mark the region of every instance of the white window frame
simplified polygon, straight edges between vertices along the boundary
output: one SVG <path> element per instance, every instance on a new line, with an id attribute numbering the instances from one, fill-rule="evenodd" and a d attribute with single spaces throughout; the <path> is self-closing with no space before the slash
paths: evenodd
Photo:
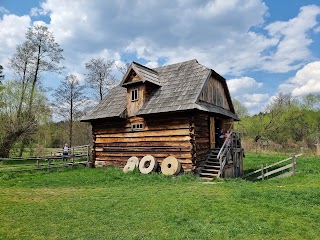
<path id="1" fill-rule="evenodd" d="M 132 131 L 140 131 L 144 129 L 144 124 L 142 123 L 139 123 L 135 124 L 131 124 L 131 127 Z"/>
<path id="2" fill-rule="evenodd" d="M 131 100 L 132 102 L 137 101 L 138 101 L 139 96 L 137 87 L 136 89 L 132 89 L 131 92 Z"/>

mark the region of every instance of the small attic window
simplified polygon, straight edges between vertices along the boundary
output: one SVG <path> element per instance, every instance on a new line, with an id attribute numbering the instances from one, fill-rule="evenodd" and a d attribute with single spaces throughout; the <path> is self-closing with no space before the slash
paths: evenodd
<path id="1" fill-rule="evenodd" d="M 138 99 L 138 89 L 133 89 L 131 92 L 131 98 L 132 96 L 131 101 L 134 102 L 132 101 L 137 101 Z"/>
<path id="2" fill-rule="evenodd" d="M 138 124 L 131 124 L 132 131 L 136 131 L 143 130 L 144 126 L 144 124 L 140 123 Z"/>

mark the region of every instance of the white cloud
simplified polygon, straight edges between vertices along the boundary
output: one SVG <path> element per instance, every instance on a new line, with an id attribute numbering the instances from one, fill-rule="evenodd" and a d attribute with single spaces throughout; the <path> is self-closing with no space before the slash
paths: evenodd
<path id="1" fill-rule="evenodd" d="M 258 82 L 254 79 L 250 77 L 241 77 L 243 78 L 238 78 L 227 80 L 227 84 L 230 92 L 232 96 L 236 97 L 238 96 L 242 96 L 246 94 L 255 92 L 255 91 L 263 85 L 263 83 L 259 82 Z"/>
<path id="2" fill-rule="evenodd" d="M 51 19 L 50 28 L 54 33 L 57 40 L 64 48 L 67 55 L 81 51 L 84 55 L 88 53 L 97 53 L 106 48 L 118 53 L 126 50 L 132 53 L 137 53 L 138 58 L 143 58 L 150 62 L 158 62 L 160 58 L 165 59 L 169 63 L 197 58 L 201 62 L 215 69 L 222 74 L 229 72 L 240 72 L 249 65 L 256 64 L 254 58 L 267 46 L 274 43 L 273 39 L 266 39 L 259 35 L 249 31 L 252 26 L 256 26 L 263 23 L 267 8 L 261 0 L 249 0 L 245 2 L 237 0 L 221 1 L 208 1 L 200 2 L 195 0 L 174 2 L 169 0 L 159 1 L 139 1 L 135 2 L 127 1 L 72 1 L 48 0 L 41 4 L 43 11 L 48 13 Z M 247 51 L 250 44 L 251 51 Z"/>
<path id="3" fill-rule="evenodd" d="M 301 70 L 297 71 L 296 75 L 292 78 L 283 83 L 279 86 L 279 90 L 286 93 L 290 93 L 291 92 L 294 97 L 301 96 L 305 95 L 309 93 L 320 93 L 320 61 L 315 61 L 304 66 Z"/>
<path id="4" fill-rule="evenodd" d="M 246 71 L 263 69 L 273 72 L 282 72 L 295 69 L 311 57 L 308 47 L 312 40 L 307 36 L 310 29 L 316 30 L 316 18 L 319 14 L 320 7 L 314 5 L 303 7 L 297 17 L 285 22 L 274 22 L 265 27 L 270 36 L 255 32 L 251 29 L 262 29 L 268 8 L 262 0 L 249 0 L 245 1 L 235 0 L 198 1 L 194 0 L 176 2 L 171 0 L 155 1 L 105 1 L 101 0 L 91 1 L 77 1 L 47 0 L 41 3 L 41 7 L 31 9 L 31 16 L 46 14 L 51 18 L 48 26 L 53 32 L 58 43 L 63 47 L 67 65 L 72 71 L 77 67 L 82 66 L 87 59 L 107 53 L 107 57 L 113 57 L 125 51 L 136 53 L 138 58 L 143 58 L 147 61 L 155 63 L 162 59 L 166 59 L 166 63 L 172 63 L 196 58 L 202 63 L 222 74 L 242 75 Z"/>
<path id="5" fill-rule="evenodd" d="M 269 94 L 246 94 L 242 96 L 244 97 L 243 98 L 247 101 L 260 102 L 258 103 L 264 102 L 268 100 L 269 100 L 270 97 Z"/>
<path id="6" fill-rule="evenodd" d="M 21 16 L 21 17 L 11 14 L 4 14 L 2 20 L 0 17 L 0 64 L 4 66 L 4 67 L 7 65 L 9 56 L 11 56 L 14 52 L 16 48 L 17 44 L 19 44 L 23 42 L 27 28 L 31 25 L 31 20 L 29 16 Z"/>
<path id="7" fill-rule="evenodd" d="M 250 77 L 241 77 L 243 78 L 238 78 L 227 80 L 228 87 L 231 95 L 232 97 L 237 99 L 238 100 L 248 108 L 249 114 L 254 114 L 259 112 L 262 111 L 269 101 L 270 95 L 266 93 L 257 93 L 261 88 L 264 84 L 260 82 L 258 82 L 254 79 Z"/>
<path id="8" fill-rule="evenodd" d="M 30 16 L 35 16 L 46 15 L 48 12 L 43 9 L 35 7 L 36 8 L 32 8 L 30 12 Z"/>
<path id="9" fill-rule="evenodd" d="M 301 7 L 299 15 L 298 16 L 285 22 L 276 21 L 265 27 L 271 37 L 279 41 L 275 50 L 270 54 L 263 57 L 262 68 L 271 72 L 286 72 L 297 69 L 304 65 L 309 60 L 313 57 L 308 47 L 312 43 L 312 39 L 309 36 L 309 31 L 313 29 L 316 31 L 317 22 L 317 18 L 320 14 L 320 6 L 312 5 Z"/>
<path id="10" fill-rule="evenodd" d="M 0 12 L 7 14 L 11 13 L 8 11 L 10 10 L 8 10 L 2 6 L 0 6 Z"/>

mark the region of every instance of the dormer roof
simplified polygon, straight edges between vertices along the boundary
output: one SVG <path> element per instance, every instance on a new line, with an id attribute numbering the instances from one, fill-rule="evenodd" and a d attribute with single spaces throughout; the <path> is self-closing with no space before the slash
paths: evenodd
<path id="1" fill-rule="evenodd" d="M 139 82 L 143 83 L 148 82 L 152 83 L 158 86 L 162 86 L 161 85 L 159 78 L 158 72 L 152 69 L 142 65 L 136 62 L 132 62 L 122 80 L 119 86 L 126 87 L 129 85 L 134 84 Z M 137 75 L 138 77 L 135 76 Z"/>

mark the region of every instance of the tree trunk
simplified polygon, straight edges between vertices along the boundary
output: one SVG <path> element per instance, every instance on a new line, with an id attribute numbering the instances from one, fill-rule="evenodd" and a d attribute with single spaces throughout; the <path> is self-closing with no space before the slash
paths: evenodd
<path id="1" fill-rule="evenodd" d="M 10 151 L 12 148 L 15 142 L 22 136 L 24 132 L 22 129 L 17 129 L 19 130 L 13 131 L 8 132 L 6 136 L 0 144 L 0 157 L 3 158 L 8 158 L 9 156 Z"/>

